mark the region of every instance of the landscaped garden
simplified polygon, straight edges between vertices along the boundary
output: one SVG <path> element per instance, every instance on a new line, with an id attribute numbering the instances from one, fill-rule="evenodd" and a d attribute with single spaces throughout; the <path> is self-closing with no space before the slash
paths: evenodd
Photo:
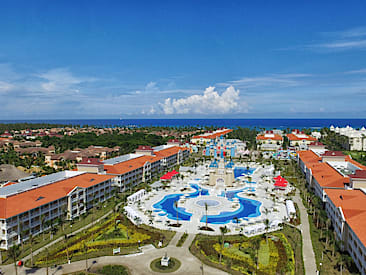
<path id="1" fill-rule="evenodd" d="M 264 236 L 259 236 L 248 238 L 238 235 L 225 236 L 222 243 L 222 236 L 217 236 L 197 235 L 190 248 L 191 252 L 207 264 L 235 274 L 304 274 L 302 258 L 301 253 L 301 236 L 297 229 L 285 227 L 285 229 L 274 233 L 270 233 L 267 238 Z M 300 241 L 299 247 L 295 247 L 293 240 Z M 297 253 L 295 258 L 294 249 Z"/>
<path id="2" fill-rule="evenodd" d="M 113 214 L 111 217 L 85 231 L 80 233 L 53 246 L 47 251 L 45 251 L 36 256 L 34 262 L 36 266 L 44 266 L 52 264 L 58 264 L 65 263 L 69 260 L 74 261 L 95 257 L 106 255 L 113 255 L 113 249 L 120 250 L 114 253 L 123 254 L 128 254 L 138 252 L 141 245 L 152 244 L 157 247 L 159 242 L 162 242 L 163 246 L 167 245 L 176 232 L 153 229 L 147 226 L 139 227 L 131 223 L 125 216 L 118 214 Z"/>

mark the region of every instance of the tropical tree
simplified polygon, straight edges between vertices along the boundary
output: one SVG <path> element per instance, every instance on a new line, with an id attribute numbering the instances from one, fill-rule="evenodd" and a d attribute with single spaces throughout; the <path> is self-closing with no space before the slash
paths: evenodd
<path id="1" fill-rule="evenodd" d="M 85 259 L 85 272 L 88 273 L 88 267 L 87 252 L 88 248 L 85 242 L 83 248 L 84 249 Z"/>
<path id="2" fill-rule="evenodd" d="M 266 237 L 266 242 L 268 245 L 268 235 L 269 223 L 269 219 L 265 219 L 264 221 L 266 234 L 265 233 Z"/>
<path id="3" fill-rule="evenodd" d="M 220 252 L 220 260 L 219 258 L 220 264 L 222 259 L 222 254 L 224 247 L 224 236 L 227 232 L 228 234 L 228 229 L 226 225 L 222 227 L 220 227 L 220 230 L 222 238 L 222 248 Z"/>
<path id="4" fill-rule="evenodd" d="M 239 227 L 239 221 L 238 217 L 234 217 L 233 219 L 236 223 L 238 229 Z"/>
<path id="5" fill-rule="evenodd" d="M 45 216 L 43 213 L 40 218 L 41 222 L 41 226 L 42 234 L 43 242 L 44 240 L 44 232 L 45 220 Z"/>
<path id="6" fill-rule="evenodd" d="M 179 221 L 178 210 L 178 201 L 176 201 L 175 200 L 174 205 L 176 209 L 176 213 L 177 227 L 179 225 Z"/>
<path id="7" fill-rule="evenodd" d="M 31 267 L 33 267 L 33 246 L 34 240 L 33 235 L 31 232 L 29 235 L 29 241 L 31 253 Z"/>
<path id="8" fill-rule="evenodd" d="M 8 249 L 8 253 L 9 257 L 13 259 L 14 263 L 15 273 L 16 275 L 18 274 L 17 271 L 17 260 L 20 254 L 20 249 L 19 245 L 14 245 Z"/>
<path id="9" fill-rule="evenodd" d="M 66 247 L 66 251 L 67 261 L 69 264 L 69 257 L 68 242 L 68 237 L 66 233 L 64 235 L 64 242 Z"/>
<path id="10" fill-rule="evenodd" d="M 204 205 L 205 205 L 206 219 L 206 230 L 208 226 L 208 224 L 207 226 L 208 222 L 208 205 L 205 201 Z"/>

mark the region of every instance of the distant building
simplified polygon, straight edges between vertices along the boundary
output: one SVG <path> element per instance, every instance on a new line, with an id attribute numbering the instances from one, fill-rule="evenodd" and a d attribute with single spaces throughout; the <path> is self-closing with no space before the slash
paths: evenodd
<path id="1" fill-rule="evenodd" d="M 344 148 L 348 150 L 362 151 L 366 151 L 366 131 L 365 127 L 362 127 L 362 128 L 358 130 L 353 128 L 349 126 L 347 126 L 343 128 L 335 127 L 333 125 L 330 127 L 330 131 L 332 131 L 340 135 L 342 135 L 348 137 L 348 144 L 343 144 Z"/>
<path id="2" fill-rule="evenodd" d="M 257 147 L 258 150 L 277 150 L 281 148 L 283 144 L 283 138 L 280 134 L 276 133 L 272 130 L 268 130 L 263 133 L 257 135 L 256 139 Z"/>
<path id="3" fill-rule="evenodd" d="M 317 138 L 305 134 L 304 132 L 297 129 L 294 129 L 291 134 L 287 134 L 287 137 L 289 141 L 290 146 L 295 148 L 298 150 L 307 150 L 309 144 L 313 142 L 317 141 Z"/>

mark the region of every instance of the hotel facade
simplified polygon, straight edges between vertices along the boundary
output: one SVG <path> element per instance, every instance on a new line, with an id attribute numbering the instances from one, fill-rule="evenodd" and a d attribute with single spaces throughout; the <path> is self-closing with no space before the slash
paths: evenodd
<path id="1" fill-rule="evenodd" d="M 303 151 L 298 151 L 298 163 L 305 176 L 309 187 L 322 201 L 326 212 L 332 223 L 336 237 L 341 243 L 342 249 L 347 250 L 353 259 L 361 274 L 366 274 L 366 172 L 366 167 L 355 161 L 349 156 L 343 155 L 343 152 L 332 151 L 328 151 L 322 147 L 318 147 L 318 149 Z"/>
<path id="2" fill-rule="evenodd" d="M 171 145 L 163 145 L 158 147 L 140 146 L 134 154 L 129 154 L 106 160 L 102 162 L 97 159 L 83 159 L 77 166 L 77 171 L 63 171 L 46 176 L 8 185 L 0 189 L 0 249 L 6 249 L 29 238 L 30 234 L 37 235 L 48 229 L 53 225 L 58 224 L 61 219 L 71 220 L 85 213 L 97 203 L 107 201 L 112 195 L 114 190 L 122 192 L 139 184 L 148 181 L 161 172 L 180 164 L 189 157 L 189 149 Z"/>

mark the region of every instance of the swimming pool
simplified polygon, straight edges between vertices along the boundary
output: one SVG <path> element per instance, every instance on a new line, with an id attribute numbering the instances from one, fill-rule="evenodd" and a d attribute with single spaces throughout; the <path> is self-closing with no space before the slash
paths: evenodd
<path id="1" fill-rule="evenodd" d="M 153 206 L 157 210 L 153 210 L 158 212 L 162 211 L 165 212 L 157 215 L 161 216 L 168 215 L 166 216 L 170 219 L 176 220 L 177 218 L 177 213 L 178 215 L 178 219 L 181 220 L 189 221 L 192 215 L 192 214 L 185 211 L 185 208 L 181 207 L 175 207 L 174 203 L 175 201 L 179 201 L 180 197 L 185 195 L 183 193 L 179 194 L 173 194 L 167 195 L 160 201 L 154 204 Z M 208 189 L 201 188 L 196 184 L 191 184 L 190 186 L 195 189 L 195 191 L 186 195 L 185 194 L 186 198 L 194 198 L 199 196 L 200 194 L 204 196 L 205 195 L 209 195 Z"/>
<path id="2" fill-rule="evenodd" d="M 256 168 L 250 168 L 248 169 L 244 167 L 235 167 L 234 170 L 234 177 L 236 178 L 243 175 L 243 174 L 246 175 L 250 175 L 254 173 L 252 172 L 254 172 Z"/>
<path id="3" fill-rule="evenodd" d="M 220 214 L 216 215 L 207 215 L 207 223 L 216 224 L 224 224 L 228 223 L 232 221 L 233 221 L 234 223 L 236 218 L 241 219 L 245 219 L 249 217 L 256 217 L 261 215 L 260 211 L 259 210 L 262 203 L 258 201 L 250 199 L 238 197 L 237 193 L 233 196 L 239 199 L 240 208 L 235 211 L 229 212 L 221 212 Z M 206 222 L 206 215 L 203 215 L 200 221 L 202 222 Z"/>

